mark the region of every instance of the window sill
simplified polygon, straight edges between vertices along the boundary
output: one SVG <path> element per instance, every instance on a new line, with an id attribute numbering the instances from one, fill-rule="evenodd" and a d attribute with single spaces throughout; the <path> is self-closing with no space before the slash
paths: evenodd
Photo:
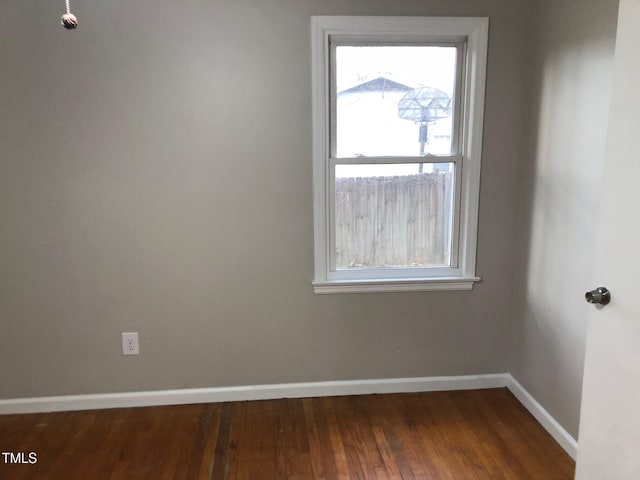
<path id="1" fill-rule="evenodd" d="M 338 280 L 316 281 L 312 282 L 314 294 L 366 293 L 402 292 L 425 291 L 458 291 L 471 290 L 476 282 L 482 280 L 478 277 L 438 277 L 440 278 L 420 279 L 391 279 L 369 280 Z"/>

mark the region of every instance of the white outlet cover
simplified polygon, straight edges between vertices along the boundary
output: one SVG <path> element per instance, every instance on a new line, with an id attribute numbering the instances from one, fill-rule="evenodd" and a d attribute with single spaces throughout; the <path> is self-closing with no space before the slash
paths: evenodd
<path id="1" fill-rule="evenodd" d="M 122 345 L 123 355 L 139 355 L 139 351 L 138 332 L 122 332 Z"/>

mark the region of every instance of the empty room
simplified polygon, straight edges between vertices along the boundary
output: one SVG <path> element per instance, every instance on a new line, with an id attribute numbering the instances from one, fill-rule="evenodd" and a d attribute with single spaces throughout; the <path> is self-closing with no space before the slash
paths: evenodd
<path id="1" fill-rule="evenodd" d="M 0 39 L 0 479 L 217 479 L 637 480 L 640 476 L 640 416 L 635 405 L 640 391 L 640 307 L 631 301 L 640 289 L 637 254 L 639 189 L 631 185 L 640 175 L 635 143 L 640 112 L 639 1 L 631 0 L 115 0 L 4 1 Z"/>

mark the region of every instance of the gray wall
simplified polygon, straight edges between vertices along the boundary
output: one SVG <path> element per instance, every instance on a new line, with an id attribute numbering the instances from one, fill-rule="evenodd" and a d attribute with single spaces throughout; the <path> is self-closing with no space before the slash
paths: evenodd
<path id="1" fill-rule="evenodd" d="M 517 264 L 516 279 L 521 283 L 516 296 L 510 364 L 510 373 L 576 438 L 578 431 L 588 307 L 583 294 L 597 285 L 592 277 L 591 260 L 597 253 L 594 249 L 600 181 L 603 166 L 617 15 L 617 2 L 605 0 L 536 1 L 534 24 L 535 55 L 532 64 L 532 94 L 529 111 L 527 163 L 521 183 L 525 187 L 522 205 L 521 259 Z"/>
<path id="2" fill-rule="evenodd" d="M 513 207 L 519 171 L 527 42 L 528 2 L 511 0 L 399 1 L 288 0 L 84 1 L 73 5 L 81 27 L 70 33 L 58 25 L 64 2 L 38 1 L 6 3 L 0 21 L 0 349 L 0 398 L 308 381 L 489 373 L 507 370 L 512 287 L 516 217 Z M 477 274 L 485 279 L 471 292 L 314 296 L 311 285 L 313 262 L 309 20 L 312 14 L 427 15 L 488 15 L 491 25 Z M 120 331 L 140 331 L 141 356 L 121 356 Z"/>

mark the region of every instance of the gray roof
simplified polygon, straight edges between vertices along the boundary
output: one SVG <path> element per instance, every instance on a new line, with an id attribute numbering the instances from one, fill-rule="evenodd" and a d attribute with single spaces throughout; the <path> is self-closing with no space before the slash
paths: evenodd
<path id="1" fill-rule="evenodd" d="M 339 92 L 339 94 L 373 92 L 398 91 L 409 91 L 413 89 L 406 85 L 394 81 L 384 77 L 378 77 L 374 79 Z"/>

